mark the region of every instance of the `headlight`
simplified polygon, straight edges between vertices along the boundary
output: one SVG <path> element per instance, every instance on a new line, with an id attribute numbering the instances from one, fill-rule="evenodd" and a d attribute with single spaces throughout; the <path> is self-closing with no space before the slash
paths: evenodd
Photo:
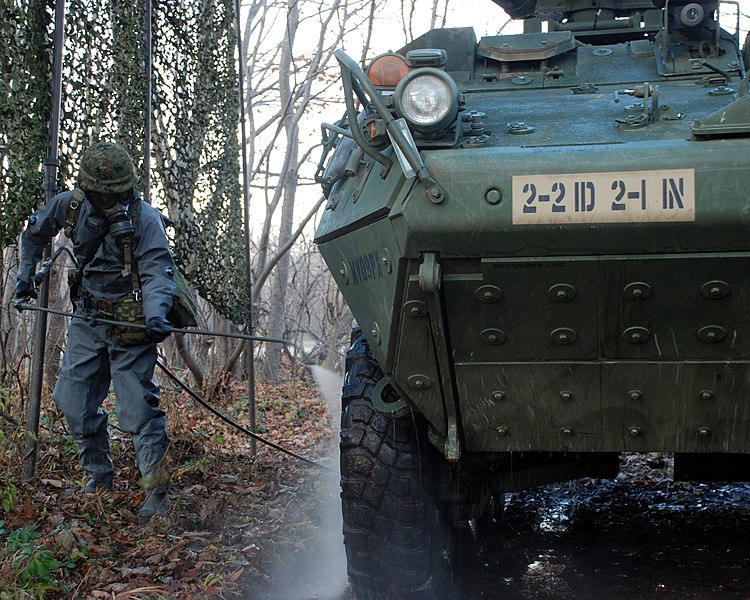
<path id="1" fill-rule="evenodd" d="M 449 126 L 455 119 L 458 113 L 458 89 L 452 78 L 442 70 L 431 68 L 420 68 L 412 71 L 401 80 L 396 89 L 394 95 L 396 112 L 399 116 L 404 118 L 414 130 L 423 133 L 434 133 L 442 130 Z"/>
<path id="2" fill-rule="evenodd" d="M 686 27 L 692 28 L 701 24 L 705 16 L 705 10 L 699 3 L 692 3 L 685 6 L 680 13 L 680 22 Z"/>

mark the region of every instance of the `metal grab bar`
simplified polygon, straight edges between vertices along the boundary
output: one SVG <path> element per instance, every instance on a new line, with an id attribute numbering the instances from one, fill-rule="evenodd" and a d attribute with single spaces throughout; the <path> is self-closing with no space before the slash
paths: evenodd
<path id="1" fill-rule="evenodd" d="M 437 204 L 445 199 L 445 193 L 439 185 L 430 175 L 425 166 L 417 149 L 407 138 L 402 131 L 379 93 L 357 63 L 340 49 L 335 51 L 335 56 L 341 67 L 347 115 L 353 138 L 366 154 L 381 164 L 385 167 L 384 177 L 392 164 L 391 160 L 368 144 L 361 130 L 356 126 L 357 116 L 353 98 L 355 93 L 363 104 L 370 104 L 384 121 L 386 128 L 393 143 L 400 151 L 420 181 L 427 189 L 428 198 Z"/>

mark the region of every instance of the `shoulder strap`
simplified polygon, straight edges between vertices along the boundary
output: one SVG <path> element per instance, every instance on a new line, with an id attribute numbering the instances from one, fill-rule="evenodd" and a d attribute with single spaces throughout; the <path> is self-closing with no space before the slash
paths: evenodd
<path id="1" fill-rule="evenodd" d="M 141 293 L 137 262 L 134 257 L 132 245 L 133 239 L 131 235 L 122 240 L 123 256 L 123 266 L 122 275 L 126 277 L 130 276 L 134 294 L 137 300 L 140 300 Z M 81 205 L 85 198 L 83 191 L 79 189 L 75 189 L 69 200 L 66 215 L 66 223 L 64 231 L 67 237 L 71 239 L 79 218 Z M 93 246 L 91 251 L 78 266 L 75 279 L 75 283 L 80 283 L 83 277 L 83 272 L 86 265 L 93 259 L 101 244 Z M 131 215 L 131 219 L 137 218 L 140 209 L 140 202 Z"/>
<path id="2" fill-rule="evenodd" d="M 137 262 L 134 257 L 132 244 L 133 240 L 132 236 L 127 236 L 120 241 L 123 249 L 123 266 L 122 275 L 125 277 L 130 276 L 131 280 L 131 283 L 136 300 L 140 300 L 141 294 L 140 284 L 138 272 Z"/>
<path id="3" fill-rule="evenodd" d="M 123 266 L 122 275 L 126 277 L 130 276 L 131 280 L 131 284 L 136 301 L 140 301 L 141 297 L 140 280 L 138 272 L 138 265 L 134 255 L 133 246 L 133 236 L 127 236 L 121 240 L 123 252 Z M 130 215 L 131 221 L 135 221 L 139 215 L 141 207 L 141 202 L 139 201 Z"/>
<path id="4" fill-rule="evenodd" d="M 64 229 L 64 234 L 70 239 L 71 239 L 79 218 L 81 206 L 85 198 L 84 192 L 81 190 L 76 188 L 70 197 L 67 205 L 66 218 Z"/>

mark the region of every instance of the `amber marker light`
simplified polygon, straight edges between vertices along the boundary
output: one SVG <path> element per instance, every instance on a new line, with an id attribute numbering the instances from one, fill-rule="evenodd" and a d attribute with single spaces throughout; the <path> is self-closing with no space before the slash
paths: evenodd
<path id="1" fill-rule="evenodd" d="M 408 67 L 405 60 L 401 55 L 393 53 L 388 53 L 375 58 L 371 63 L 368 69 L 367 74 L 371 82 L 378 87 L 395 87 L 409 71 Z"/>

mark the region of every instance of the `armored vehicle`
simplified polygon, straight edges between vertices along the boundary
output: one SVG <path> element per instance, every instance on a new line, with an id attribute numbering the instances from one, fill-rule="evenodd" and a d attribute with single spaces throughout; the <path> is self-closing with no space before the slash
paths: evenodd
<path id="1" fill-rule="evenodd" d="M 712 0 L 495 0 L 512 18 L 523 19 L 523 33 L 477 38 L 471 28 L 434 29 L 397 51 L 378 56 L 363 68 L 339 50 L 346 114 L 339 123 L 323 125 L 325 148 L 317 173 L 328 199 L 315 239 L 358 324 L 347 359 L 341 435 L 341 491 L 350 581 L 358 599 L 432 599 L 448 589 L 462 529 L 498 511 L 504 492 L 579 477 L 615 477 L 621 452 L 673 452 L 675 479 L 750 480 L 750 100 L 747 71 L 750 49 L 741 39 L 739 3 Z"/>

